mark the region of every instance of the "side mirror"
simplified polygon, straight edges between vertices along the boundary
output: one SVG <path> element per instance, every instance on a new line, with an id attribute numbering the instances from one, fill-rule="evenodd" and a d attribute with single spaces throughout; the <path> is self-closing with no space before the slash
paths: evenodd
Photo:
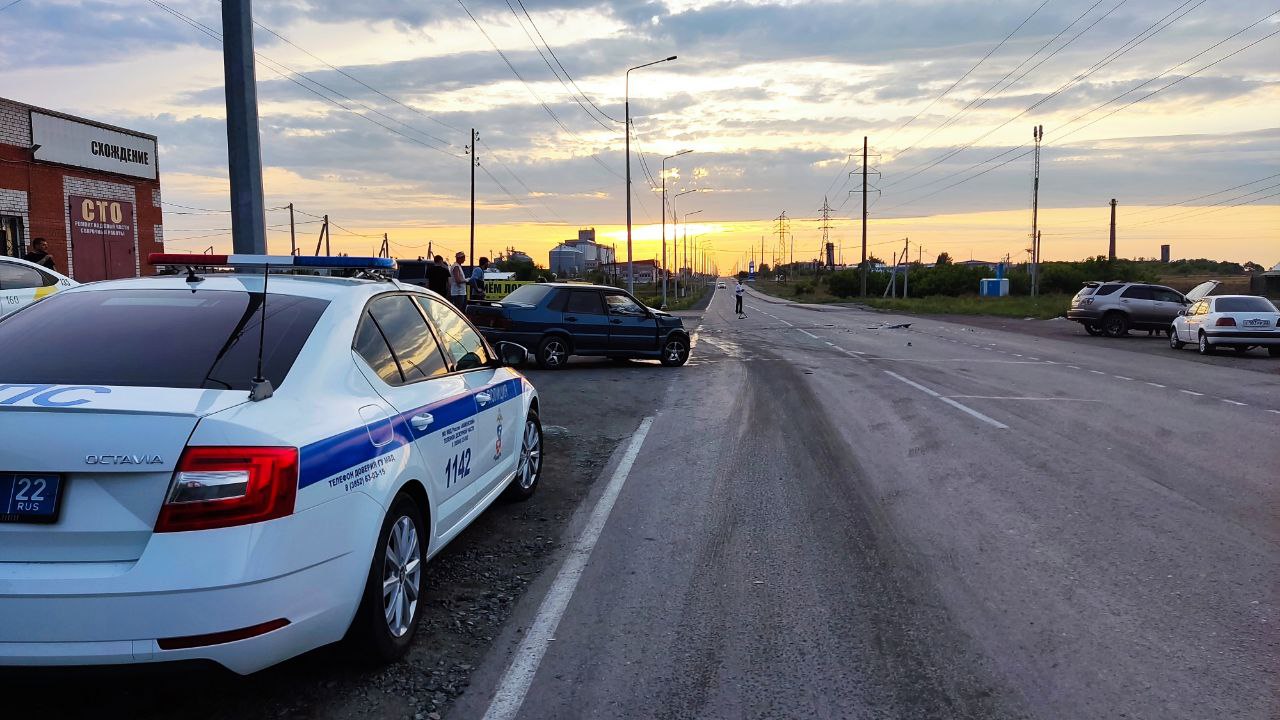
<path id="1" fill-rule="evenodd" d="M 503 366 L 518 366 L 526 362 L 528 355 L 528 350 L 524 347 L 518 344 L 506 341 L 499 341 L 495 349 Z"/>

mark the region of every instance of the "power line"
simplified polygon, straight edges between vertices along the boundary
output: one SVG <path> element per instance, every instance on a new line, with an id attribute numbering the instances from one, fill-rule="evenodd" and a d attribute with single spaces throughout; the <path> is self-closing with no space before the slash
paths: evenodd
<path id="1" fill-rule="evenodd" d="M 505 53 L 501 50 L 462 0 L 457 0 L 458 3 L 502 60 L 551 119 L 567 133 L 581 142 L 586 142 L 567 126 L 542 99 L 519 72 Z M 592 158 L 605 170 L 616 177 L 623 179 L 618 173 L 606 164 L 594 153 L 589 153 Z"/>
<path id="2" fill-rule="evenodd" d="M 293 42 L 276 31 L 255 20 L 254 24 L 289 45 L 302 52 L 336 72 L 391 102 L 454 131 L 463 132 L 459 129 L 397 99 L 374 87 Z M 419 130 L 424 135 L 447 145 L 453 146 L 453 143 Z"/>
<path id="3" fill-rule="evenodd" d="M 1149 225 L 1154 225 L 1183 220 L 1259 201 L 1277 195 L 1275 194 L 1243 201 L 1226 207 L 1221 206 L 1255 195 L 1280 188 L 1280 182 L 1273 185 L 1216 202 L 1206 206 L 1187 209 L 1166 218 L 1151 220 L 1134 225 L 1134 227 L 1141 227 Z"/>
<path id="4" fill-rule="evenodd" d="M 940 156 L 934 160 L 914 169 L 900 179 L 888 183 L 885 187 L 888 188 L 914 177 L 957 155 L 1031 111 L 1055 98 L 1070 87 L 1089 77 L 1137 47 L 1199 7 L 1208 0 L 1188 0 L 1156 21 L 1082 72 L 998 126 L 987 131 L 973 140 Z M 1128 0 L 1120 0 L 1115 6 L 1080 31 L 1067 42 L 1068 45 L 1107 17 Z M 1184 10 L 1195 1 L 1194 6 Z M 1170 20 L 1178 12 L 1182 13 Z"/>
<path id="5" fill-rule="evenodd" d="M 1184 205 L 1193 202 L 1229 192 L 1272 179 L 1280 177 L 1280 172 L 1269 176 L 1248 182 L 1225 189 L 1169 204 L 1157 207 L 1146 208 L 1128 213 L 1129 218 L 1130 217 Z"/>
<path id="6" fill-rule="evenodd" d="M 586 93 L 582 91 L 557 56 L 525 8 L 521 0 L 517 0 L 517 2 L 537 34 L 564 74 L 564 75 L 579 93 L 600 115 L 613 122 L 621 125 L 624 122 L 610 116 L 597 106 Z"/>
<path id="7" fill-rule="evenodd" d="M 930 109 L 939 101 L 954 89 L 997 51 L 1043 9 L 1050 0 L 1045 0 L 1034 9 L 1022 22 L 1009 33 L 995 46 L 990 50 L 976 63 L 925 107 L 892 132 L 883 142 L 886 142 L 900 131 L 905 128 Z"/>
<path id="8" fill-rule="evenodd" d="M 405 134 L 351 108 L 302 82 L 300 78 L 346 99 L 346 96 L 259 52 L 255 52 L 258 61 L 284 79 L 288 80 L 326 101 L 406 140 L 431 150 L 453 157 L 463 157 L 429 144 L 417 138 Z M 192 27 L 221 43 L 223 38 L 220 33 L 172 8 L 159 0 L 147 0 Z"/>
<path id="9" fill-rule="evenodd" d="M 544 63 L 553 74 L 574 101 L 592 120 L 609 132 L 614 129 L 602 121 L 587 108 L 564 80 L 542 50 L 538 43 L 526 27 L 519 14 L 509 0 L 506 0 L 506 4 L 515 18 L 519 26 L 534 47 Z M 527 10 L 524 15 L 528 17 Z"/>

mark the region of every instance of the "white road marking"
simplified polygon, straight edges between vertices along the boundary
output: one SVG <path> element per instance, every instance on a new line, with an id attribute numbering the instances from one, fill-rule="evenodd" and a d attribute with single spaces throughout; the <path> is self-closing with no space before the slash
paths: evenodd
<path id="1" fill-rule="evenodd" d="M 833 343 L 829 341 L 824 341 L 826 345 L 834 347 L 834 343 Z"/>
<path id="2" fill-rule="evenodd" d="M 819 337 L 803 329 L 799 329 L 799 331 L 808 336 L 814 339 L 820 339 Z"/>
<path id="3" fill-rule="evenodd" d="M 1059 364 L 1058 362 L 1050 360 L 1043 361 L 1047 364 L 1055 365 Z"/>
<path id="4" fill-rule="evenodd" d="M 1091 373 L 1102 375 L 1105 375 L 1106 373 L 1102 371 L 1096 370 L 1089 370 L 1090 374 Z"/>
<path id="5" fill-rule="evenodd" d="M 1205 394 L 1185 389 L 1181 389 L 1180 392 L 1194 396 L 1202 396 Z"/>
<path id="6" fill-rule="evenodd" d="M 1028 356 L 1028 360 L 1029 359 L 1033 361 L 1040 361 L 1040 358 Z"/>
<path id="7" fill-rule="evenodd" d="M 1133 379 L 1132 378 L 1124 376 L 1117 375 L 1113 375 L 1114 378 L 1126 381 L 1130 381 Z"/>
<path id="8" fill-rule="evenodd" d="M 1280 410 L 1270 409 L 1268 409 L 1268 412 L 1276 414 L 1280 414 Z"/>
<path id="9" fill-rule="evenodd" d="M 1017 357 L 1023 357 L 1023 355 L 1021 354 L 1014 353 L 1014 356 Z"/>
<path id="10" fill-rule="evenodd" d="M 1245 403 L 1228 399 L 1223 398 L 1219 400 L 1223 401 L 1222 402 L 1238 406 L 1247 406 L 1247 403 Z"/>
<path id="11" fill-rule="evenodd" d="M 1077 398 L 1055 397 L 1035 397 L 1013 396 L 992 396 L 970 395 L 950 395 L 945 397 L 960 399 L 1006 400 L 1017 401 L 1058 401 L 1081 402 L 1101 402 L 1100 400 L 1094 399 Z"/>
<path id="12" fill-rule="evenodd" d="M 1158 383 L 1150 382 L 1145 382 L 1150 386 L 1152 386 L 1158 388 L 1164 388 L 1168 386 L 1166 386 Z"/>
<path id="13" fill-rule="evenodd" d="M 1070 365 L 1066 366 L 1072 369 L 1078 370 L 1082 369 L 1078 366 Z"/>
<path id="14" fill-rule="evenodd" d="M 794 327 L 794 324 L 782 319 L 778 318 L 776 318 L 781 322 L 790 327 Z"/>
<path id="15" fill-rule="evenodd" d="M 898 380 L 938 399 L 947 404 L 991 425 L 1000 429 L 1008 429 L 1008 426 L 983 414 L 935 391 L 889 370 L 883 372 Z"/>
<path id="16" fill-rule="evenodd" d="M 509 720 L 517 715 L 538 668 L 587 564 L 589 558 L 643 444 L 654 418 L 650 416 L 642 421 L 607 486 L 593 509 L 586 525 L 570 551 L 546 595 L 531 626 L 516 652 L 511 664 L 503 675 L 489 707 L 484 716 L 484 720 Z"/>

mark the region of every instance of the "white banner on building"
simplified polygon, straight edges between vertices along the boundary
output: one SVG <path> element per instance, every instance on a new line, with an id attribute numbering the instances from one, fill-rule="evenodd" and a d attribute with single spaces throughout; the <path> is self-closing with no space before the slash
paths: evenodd
<path id="1" fill-rule="evenodd" d="M 34 154 L 36 160 L 121 174 L 156 180 L 156 143 L 153 139 L 125 133 L 90 124 L 33 111 L 31 115 L 33 143 L 38 146 Z"/>

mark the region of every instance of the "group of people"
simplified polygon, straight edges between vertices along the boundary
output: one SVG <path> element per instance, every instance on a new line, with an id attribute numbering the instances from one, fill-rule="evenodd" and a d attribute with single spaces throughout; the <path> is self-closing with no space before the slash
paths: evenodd
<path id="1" fill-rule="evenodd" d="M 468 275 L 463 266 L 467 255 L 460 251 L 455 254 L 455 261 L 451 264 L 446 264 L 442 256 L 436 254 L 426 268 L 427 288 L 442 296 L 447 297 L 460 311 L 464 310 L 468 302 L 468 290 L 472 301 L 485 299 L 485 271 L 490 265 L 488 258 L 481 257 Z"/>

